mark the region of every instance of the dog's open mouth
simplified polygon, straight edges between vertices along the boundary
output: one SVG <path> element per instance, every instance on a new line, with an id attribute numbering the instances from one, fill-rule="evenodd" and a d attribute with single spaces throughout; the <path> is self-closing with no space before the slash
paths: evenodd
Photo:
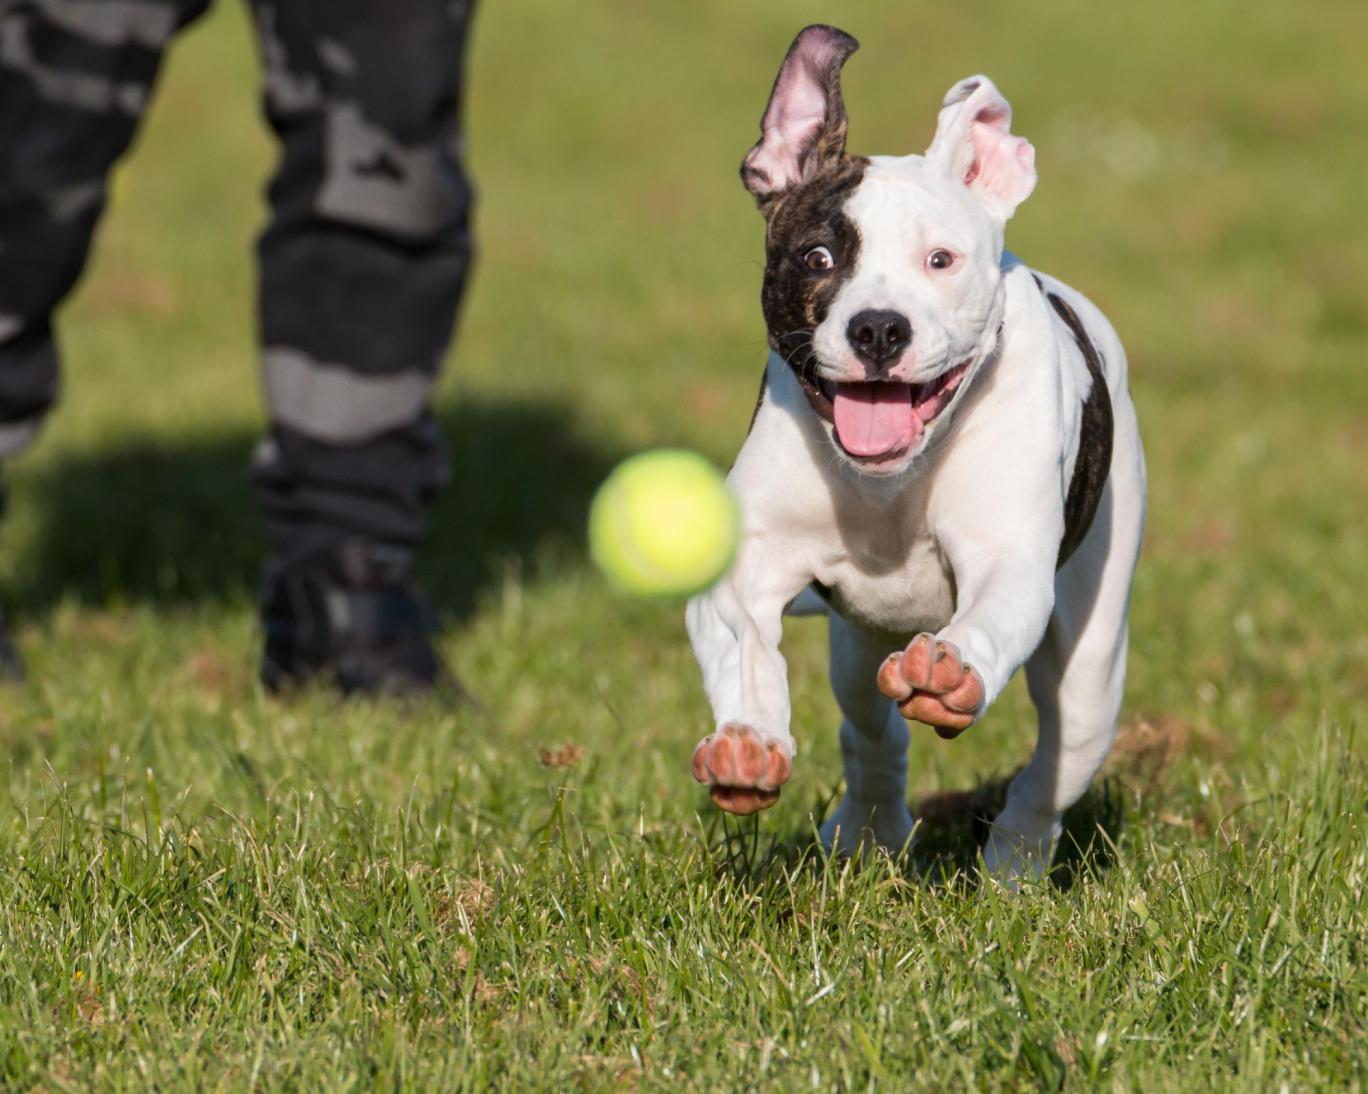
<path id="1" fill-rule="evenodd" d="M 969 366 L 966 361 L 930 381 L 914 384 L 891 382 L 835 382 L 820 378 L 802 378 L 802 384 L 809 400 L 820 416 L 832 423 L 838 443 L 847 454 L 860 461 L 883 463 L 903 456 L 917 445 L 928 426 L 949 405 Z"/>

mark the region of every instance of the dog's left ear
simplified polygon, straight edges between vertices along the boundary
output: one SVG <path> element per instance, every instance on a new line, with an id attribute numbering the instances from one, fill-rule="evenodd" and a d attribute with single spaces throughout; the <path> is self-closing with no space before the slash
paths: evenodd
<path id="1" fill-rule="evenodd" d="M 740 170 L 743 181 L 764 212 L 773 200 L 816 174 L 820 167 L 843 156 L 848 123 L 840 88 L 840 72 L 845 60 L 859 47 L 855 38 L 832 26 L 812 25 L 800 32 L 793 42 L 777 76 L 761 123 L 762 138 L 745 157 Z"/>
<path id="2" fill-rule="evenodd" d="M 978 75 L 959 81 L 946 95 L 939 115 L 937 131 L 926 153 L 928 160 L 940 162 L 953 177 L 964 182 L 989 210 L 1004 221 L 1011 217 L 1017 206 L 1030 195 L 1037 181 L 1032 144 L 1010 133 L 1011 107 L 987 76 Z"/>

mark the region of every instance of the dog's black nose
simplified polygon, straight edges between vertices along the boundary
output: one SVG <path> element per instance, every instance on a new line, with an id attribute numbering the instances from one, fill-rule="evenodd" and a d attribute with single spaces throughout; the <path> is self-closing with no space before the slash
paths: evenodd
<path id="1" fill-rule="evenodd" d="M 911 341 L 912 333 L 909 320 L 900 313 L 890 310 L 866 310 L 858 313 L 850 320 L 847 329 L 847 338 L 857 358 L 869 366 L 879 368 L 897 359 Z"/>

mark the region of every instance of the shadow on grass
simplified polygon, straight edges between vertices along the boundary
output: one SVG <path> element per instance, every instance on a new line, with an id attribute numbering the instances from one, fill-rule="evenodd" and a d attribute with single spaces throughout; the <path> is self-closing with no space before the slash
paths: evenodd
<path id="1" fill-rule="evenodd" d="M 987 780 L 968 790 L 941 792 L 909 805 L 917 823 L 916 844 L 897 865 L 905 876 L 936 886 L 976 885 L 979 853 L 988 835 L 992 819 L 1002 810 L 1012 775 Z M 1066 813 L 1050 873 L 1053 884 L 1062 891 L 1071 888 L 1081 877 L 1106 871 L 1114 863 L 1114 849 L 1124 822 L 1124 803 L 1120 784 L 1114 776 L 1098 780 Z M 821 868 L 823 853 L 812 832 L 799 830 L 782 839 L 761 840 L 756 818 L 741 822 L 725 822 L 717 848 L 719 872 L 742 884 L 765 884 L 779 872 Z M 811 810 L 819 825 L 834 806 L 840 795 L 834 794 Z"/>
<path id="2" fill-rule="evenodd" d="M 975 870 L 978 854 L 988 838 L 991 822 L 1005 805 L 1007 789 L 1013 776 L 991 779 L 970 790 L 934 794 L 911 806 L 919 821 L 917 842 L 912 859 L 922 874 L 943 880 Z M 1124 821 L 1124 801 L 1118 781 L 1110 777 L 1097 780 L 1065 814 L 1050 873 L 1056 887 L 1068 890 L 1082 874 L 1103 872 L 1114 863 L 1114 849 Z"/>
<path id="3" fill-rule="evenodd" d="M 12 564 L 14 601 L 23 613 L 39 613 L 64 596 L 90 604 L 228 602 L 254 599 L 264 544 L 263 528 L 246 473 L 256 434 L 244 431 L 183 440 L 141 440 L 61 460 L 15 476 L 12 508 L 31 507 L 39 529 Z M 582 554 L 583 531 L 591 493 L 619 456 L 587 441 L 559 409 L 544 405 L 464 399 L 440 413 L 451 450 L 452 482 L 439 496 L 423 558 L 423 574 L 442 613 L 455 623 L 466 617 L 506 559 L 518 558 L 531 573 L 545 552 Z"/>

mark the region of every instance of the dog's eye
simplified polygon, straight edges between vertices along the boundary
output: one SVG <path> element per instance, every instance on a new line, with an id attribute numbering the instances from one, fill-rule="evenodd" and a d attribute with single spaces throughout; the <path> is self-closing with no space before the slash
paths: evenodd
<path id="1" fill-rule="evenodd" d="M 827 247 L 819 245 L 808 250 L 803 257 L 803 262 L 807 269 L 816 272 L 828 271 L 834 268 L 835 264 L 832 254 Z"/>
<path id="2" fill-rule="evenodd" d="M 929 254 L 926 261 L 928 268 L 936 270 L 942 270 L 950 268 L 953 264 L 955 260 L 954 255 L 950 252 L 944 249 L 936 249 Z"/>

